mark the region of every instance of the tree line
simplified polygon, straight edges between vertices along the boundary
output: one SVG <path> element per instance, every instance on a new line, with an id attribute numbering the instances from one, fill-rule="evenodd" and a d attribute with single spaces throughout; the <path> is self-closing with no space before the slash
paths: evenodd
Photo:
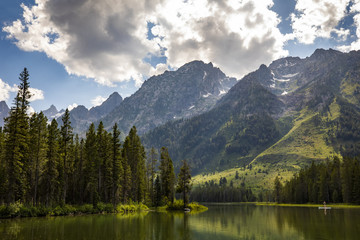
<path id="1" fill-rule="evenodd" d="M 194 188 L 191 193 L 191 200 L 202 202 L 252 202 L 256 201 L 256 197 L 250 188 L 246 187 L 245 188 L 245 184 L 241 184 L 241 186 L 237 187 L 233 186 L 232 180 L 228 185 L 227 179 L 224 177 L 219 179 L 219 185 L 212 180 L 208 182 L 206 180 L 205 185 Z"/>
<path id="2" fill-rule="evenodd" d="M 297 174 L 283 185 L 278 177 L 275 177 L 273 194 L 275 201 L 289 203 L 321 203 L 325 202 L 338 203 L 349 203 L 360 204 L 360 157 L 351 157 L 345 156 L 342 161 L 337 157 L 334 158 L 323 163 L 316 164 L 313 162 L 310 166 L 303 169 Z"/>
<path id="3" fill-rule="evenodd" d="M 96 206 L 99 202 L 111 203 L 115 206 L 120 203 L 141 202 L 156 206 L 174 201 L 175 191 L 183 192 L 185 201 L 191 186 L 190 181 L 191 177 L 189 167 L 185 161 L 179 175 L 179 183 L 176 189 L 176 180 L 173 163 L 166 148 L 161 148 L 159 165 L 157 152 L 153 147 L 147 156 L 135 126 L 130 131 L 122 144 L 120 140 L 120 132 L 116 123 L 108 133 L 101 121 L 97 127 L 92 123 L 87 130 L 85 138 L 80 139 L 78 135 L 74 135 L 71 126 L 69 110 L 67 108 L 62 118 L 62 123 L 60 127 L 55 119 L 49 122 L 42 112 L 29 115 L 28 112 L 30 95 L 29 74 L 26 67 L 19 76 L 20 84 L 9 115 L 5 120 L 4 128 L 0 130 L 0 203 L 7 204 L 18 202 L 35 206 L 40 205 L 52 206 L 68 204 L 92 204 Z"/>

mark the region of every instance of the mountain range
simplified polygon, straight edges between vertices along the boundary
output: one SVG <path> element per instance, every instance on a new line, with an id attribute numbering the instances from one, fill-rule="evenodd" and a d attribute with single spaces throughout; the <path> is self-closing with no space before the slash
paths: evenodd
<path id="1" fill-rule="evenodd" d="M 269 182 L 280 172 L 285 172 L 281 175 L 288 178 L 301 167 L 305 166 L 312 162 L 343 154 L 358 154 L 360 135 L 360 74 L 360 51 L 355 51 L 344 53 L 333 50 L 318 49 L 309 57 L 303 59 L 290 57 L 277 60 L 268 66 L 262 65 L 255 71 L 245 76 L 220 99 L 210 111 L 189 119 L 174 121 L 154 129 L 143 136 L 144 145 L 157 147 L 166 146 L 177 165 L 183 159 L 188 159 L 194 173 L 203 173 L 196 181 L 201 182 L 218 179 L 222 176 L 239 183 L 246 178 L 246 182 L 253 183 L 257 186 L 268 186 Z M 235 180 L 235 172 L 243 172 L 242 180 Z"/>
<path id="2" fill-rule="evenodd" d="M 127 134 L 131 127 L 135 125 L 139 134 L 143 134 L 150 130 L 167 122 L 178 119 L 189 118 L 208 111 L 212 108 L 221 97 L 225 95 L 230 88 L 238 81 L 234 78 L 227 77 L 220 69 L 215 67 L 210 63 L 206 64 L 201 61 L 194 61 L 184 65 L 175 71 L 165 71 L 162 75 L 154 76 L 144 82 L 140 89 L 131 96 L 127 98 L 102 119 L 105 128 L 110 129 L 116 122 L 122 132 Z"/>
<path id="3" fill-rule="evenodd" d="M 273 178 L 281 172 L 281 176 L 287 179 L 300 169 L 314 161 L 324 160 L 330 157 L 346 154 L 356 155 L 360 153 L 360 70 L 360 51 L 345 53 L 334 50 L 317 49 L 311 56 L 303 59 L 296 57 L 287 57 L 276 60 L 268 66 L 262 65 L 255 71 L 248 74 L 239 80 L 227 76 L 218 68 L 200 61 L 189 62 L 175 71 L 166 71 L 145 81 L 139 90 L 129 97 L 124 99 L 115 91 L 102 105 L 88 109 L 81 105 L 69 111 L 74 132 L 84 136 L 91 122 L 103 122 L 106 129 L 110 129 L 116 122 L 125 136 L 131 127 L 135 124 L 144 144 L 147 148 L 154 147 L 159 149 L 163 146 L 168 148 L 176 169 L 184 158 L 188 160 L 195 175 L 195 184 L 215 180 L 225 176 L 236 184 L 246 183 L 259 188 L 269 188 Z M 60 124 L 63 111 L 59 111 L 53 105 L 43 113 L 50 119 L 56 118 Z M 0 120 L 10 111 L 5 102 L 0 102 Z M 236 172 L 239 177 L 235 178 Z"/>
<path id="4" fill-rule="evenodd" d="M 108 114 L 116 107 L 121 104 L 123 100 L 121 96 L 116 92 L 114 92 L 99 106 L 94 107 L 88 110 L 85 106 L 81 105 L 76 107 L 70 111 L 70 121 L 75 133 L 79 134 L 79 135 L 84 137 L 86 132 L 88 128 L 92 122 L 96 122 L 100 119 Z M 59 125 L 63 124 L 62 123 L 61 117 L 58 117 L 57 120 Z"/>

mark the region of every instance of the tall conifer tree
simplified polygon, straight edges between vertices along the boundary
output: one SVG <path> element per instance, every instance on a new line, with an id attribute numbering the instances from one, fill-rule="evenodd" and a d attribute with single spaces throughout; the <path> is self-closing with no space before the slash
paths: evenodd
<path id="1" fill-rule="evenodd" d="M 113 127 L 112 140 L 112 156 L 111 154 L 112 162 L 111 166 L 112 172 L 111 177 L 112 183 L 112 202 L 114 207 L 115 209 L 115 207 L 119 201 L 119 192 L 121 192 L 121 178 L 124 174 L 123 168 L 121 160 L 121 146 L 119 136 L 120 138 L 120 130 L 119 132 L 116 122 Z"/>
<path id="2" fill-rule="evenodd" d="M 69 155 L 71 150 L 70 149 L 73 138 L 72 127 L 71 128 L 70 114 L 68 109 L 66 109 L 64 114 L 62 118 L 62 124 L 60 132 L 61 136 L 60 146 L 62 162 L 62 174 L 61 172 L 62 180 L 62 190 L 61 188 L 62 196 L 62 200 L 65 205 L 66 201 L 67 190 L 68 178 L 68 165 Z"/>
<path id="3" fill-rule="evenodd" d="M 131 194 L 132 200 L 137 201 L 135 202 L 140 202 L 144 199 L 145 195 L 146 186 L 145 179 L 146 179 L 145 172 L 145 152 L 144 148 L 141 143 L 140 138 L 137 134 L 136 126 L 133 126 L 125 140 L 123 148 L 129 165 L 131 170 L 131 178 L 132 182 L 131 189 Z"/>
<path id="4" fill-rule="evenodd" d="M 99 194 L 97 190 L 97 163 L 98 155 L 96 143 L 96 138 L 95 127 L 93 123 L 90 126 L 88 131 L 86 135 L 85 147 L 86 157 L 86 168 L 85 166 L 86 173 L 86 177 L 87 185 L 86 183 L 87 196 L 88 198 L 94 206 L 96 206 L 99 200 Z"/>
<path id="5" fill-rule="evenodd" d="M 30 163 L 28 171 L 29 179 L 28 183 L 31 183 L 31 192 L 27 195 L 31 196 L 34 205 L 38 204 L 38 198 L 40 179 L 43 170 L 46 157 L 47 145 L 47 119 L 41 111 L 39 114 L 35 113 L 31 116 L 30 121 L 30 138 L 29 145 L 30 143 L 29 153 L 30 151 L 29 158 Z"/>
<path id="6" fill-rule="evenodd" d="M 177 191 L 183 194 L 183 198 L 184 208 L 187 206 L 189 199 L 188 197 L 190 193 L 191 189 L 191 179 L 190 168 L 186 160 L 183 160 L 183 164 L 182 165 L 178 176 Z"/>
<path id="7" fill-rule="evenodd" d="M 167 198 L 166 199 L 172 203 L 174 199 L 174 195 L 175 175 L 174 170 L 173 163 L 169 155 L 167 148 L 163 147 L 161 149 L 160 160 L 160 164 L 159 168 L 160 172 L 161 188 L 163 194 L 162 195 Z"/>
<path id="8" fill-rule="evenodd" d="M 43 179 L 42 184 L 43 193 L 45 198 L 45 203 L 47 206 L 52 205 L 60 199 L 59 192 L 59 183 L 58 178 L 59 174 L 58 169 L 60 163 L 59 152 L 59 143 L 60 133 L 59 133 L 57 121 L 54 118 L 51 123 L 48 127 L 47 150 L 47 159 L 45 163 L 45 166 L 42 178 Z"/>
<path id="9" fill-rule="evenodd" d="M 153 205 L 155 201 L 154 196 L 154 186 L 155 182 L 156 166 L 158 155 L 155 149 L 156 148 L 151 148 L 151 149 L 148 156 L 147 169 L 147 174 L 148 190 L 150 199 L 152 203 Z"/>
<path id="10" fill-rule="evenodd" d="M 29 100 L 31 96 L 29 89 L 29 74 L 26 68 L 24 68 L 19 77 L 20 83 L 18 91 L 14 101 L 14 105 L 11 109 L 10 114 L 5 120 L 5 127 L 4 131 L 6 135 L 5 142 L 5 159 L 7 186 L 7 202 L 10 203 L 19 200 L 25 200 L 25 196 L 27 187 L 26 180 L 26 174 L 28 167 L 29 169 L 28 154 L 29 126 L 27 112 L 29 105 Z"/>
<path id="11" fill-rule="evenodd" d="M 5 169 L 4 148 L 4 135 L 2 127 L 0 127 L 0 204 L 4 202 L 5 200 L 5 193 L 6 173 Z"/>

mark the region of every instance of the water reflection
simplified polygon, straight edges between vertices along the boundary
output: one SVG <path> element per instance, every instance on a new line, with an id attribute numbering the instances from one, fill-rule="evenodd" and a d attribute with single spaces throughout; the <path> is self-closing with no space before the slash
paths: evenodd
<path id="1" fill-rule="evenodd" d="M 215 205 L 209 207 L 208 211 L 199 214 L 146 212 L 141 214 L 127 215 L 97 215 L 39 218 L 20 219 L 0 220 L 0 239 L 62 239 L 66 240 L 79 239 L 108 239 L 161 240 L 180 239 L 184 240 L 215 239 L 227 240 L 232 239 L 357 239 L 360 234 L 360 209 L 335 209 L 325 212 L 316 208 L 298 208 L 272 207 L 248 205 Z"/>

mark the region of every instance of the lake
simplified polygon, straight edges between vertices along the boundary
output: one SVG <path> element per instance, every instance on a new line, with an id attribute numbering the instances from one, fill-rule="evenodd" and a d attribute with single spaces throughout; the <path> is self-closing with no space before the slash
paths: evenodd
<path id="1" fill-rule="evenodd" d="M 12 219 L 0 219 L 0 239 L 32 239 L 36 240 L 47 239 L 70 240 L 89 239 L 120 239 L 140 240 L 150 239 L 169 240 L 173 239 L 196 240 L 206 240 L 219 239 L 223 240 L 242 239 L 360 239 L 360 209 L 334 209 L 325 211 L 314 208 L 298 207 L 285 207 L 257 206 L 249 204 L 208 205 L 209 211 L 196 214 L 180 212 L 176 213 L 146 212 L 127 215 L 113 214 L 55 217 Z"/>

